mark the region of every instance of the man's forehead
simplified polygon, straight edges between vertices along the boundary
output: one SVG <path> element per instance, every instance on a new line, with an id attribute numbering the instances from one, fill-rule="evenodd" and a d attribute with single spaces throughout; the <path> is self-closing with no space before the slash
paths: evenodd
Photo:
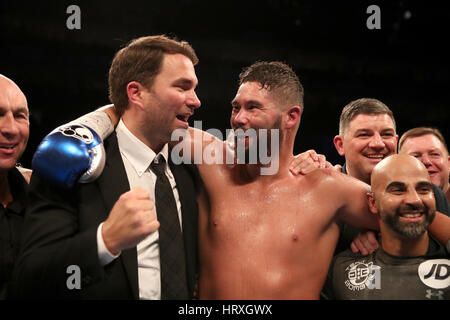
<path id="1" fill-rule="evenodd" d="M 426 150 L 438 149 L 444 152 L 445 148 L 439 138 L 432 134 L 427 134 L 421 136 L 411 137 L 407 138 L 404 142 L 402 147 L 402 151 L 406 153 L 412 153 L 417 151 Z"/>
<path id="2" fill-rule="evenodd" d="M 372 175 L 372 182 L 374 189 L 378 186 L 384 188 L 391 182 L 396 181 L 408 184 L 415 184 L 422 181 L 430 181 L 430 178 L 426 168 L 420 161 L 412 157 L 408 158 L 399 157 L 400 155 L 389 156 L 397 158 L 393 159 L 386 158 L 384 163 L 380 162 L 374 169 Z"/>
<path id="3" fill-rule="evenodd" d="M 187 78 L 193 78 L 197 79 L 194 66 L 191 60 L 186 56 L 182 54 L 176 53 L 178 54 L 164 54 L 162 63 L 162 67 L 160 73 L 167 73 L 175 75 L 183 74 L 187 76 Z"/>
<path id="4" fill-rule="evenodd" d="M 263 99 L 268 99 L 272 100 L 271 93 L 266 86 L 263 88 L 261 84 L 257 82 L 245 82 L 239 86 L 238 90 L 232 102 L 233 103 L 244 101 L 256 101 L 260 103 Z"/>
<path id="5" fill-rule="evenodd" d="M 24 109 L 28 110 L 27 101 L 25 96 L 18 86 L 7 78 L 0 78 L 0 108 L 9 108 L 13 107 L 15 109 Z"/>
<path id="6" fill-rule="evenodd" d="M 410 166 L 406 165 L 407 166 L 393 168 L 389 170 L 384 172 L 381 176 L 386 178 L 387 180 L 398 181 L 404 181 L 402 182 L 411 181 L 429 181 L 429 175 L 426 169 L 419 168 L 414 166 Z"/>
<path id="7" fill-rule="evenodd" d="M 385 113 L 379 114 L 358 114 L 353 117 L 349 123 L 349 129 L 355 130 L 368 129 L 378 127 L 382 123 L 383 129 L 394 129 L 394 124 L 392 119 L 389 115 Z"/>

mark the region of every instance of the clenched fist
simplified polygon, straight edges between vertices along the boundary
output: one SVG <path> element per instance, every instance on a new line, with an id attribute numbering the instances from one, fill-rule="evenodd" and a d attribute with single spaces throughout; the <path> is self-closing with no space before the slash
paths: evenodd
<path id="1" fill-rule="evenodd" d="M 149 192 L 139 187 L 138 187 L 121 195 L 113 207 L 107 219 L 104 223 L 102 229 L 102 234 L 105 245 L 110 252 L 115 255 L 119 254 L 122 250 L 134 247 L 142 240 L 159 228 L 159 223 L 154 208 L 154 203 L 151 201 Z"/>

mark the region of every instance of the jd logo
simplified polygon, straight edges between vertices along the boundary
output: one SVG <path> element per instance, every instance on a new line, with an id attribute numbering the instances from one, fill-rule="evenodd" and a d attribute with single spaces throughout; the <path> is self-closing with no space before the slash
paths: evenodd
<path id="1" fill-rule="evenodd" d="M 446 259 L 435 259 L 426 261 L 420 264 L 418 270 L 418 274 L 422 282 L 429 287 L 436 289 L 444 289 L 450 286 L 450 260 Z"/>

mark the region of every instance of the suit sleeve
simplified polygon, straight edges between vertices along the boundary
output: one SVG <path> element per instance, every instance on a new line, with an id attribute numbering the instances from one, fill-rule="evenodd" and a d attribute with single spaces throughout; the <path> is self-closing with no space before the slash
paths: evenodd
<path id="1" fill-rule="evenodd" d="M 50 186 L 33 174 L 30 185 L 29 202 L 24 222 L 20 253 L 16 264 L 13 290 L 15 298 L 74 298 L 82 292 L 76 288 L 82 288 L 103 278 L 103 270 L 100 265 L 97 252 L 96 235 L 98 224 L 90 222 L 86 223 L 80 215 L 78 207 L 78 190 L 60 190 Z"/>

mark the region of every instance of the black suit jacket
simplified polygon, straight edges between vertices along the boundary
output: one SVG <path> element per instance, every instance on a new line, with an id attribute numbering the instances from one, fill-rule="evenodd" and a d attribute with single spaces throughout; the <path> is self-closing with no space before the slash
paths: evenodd
<path id="1" fill-rule="evenodd" d="M 106 163 L 102 175 L 94 182 L 87 184 L 79 184 L 72 190 L 59 190 L 41 180 L 37 175 L 33 174 L 30 186 L 29 206 L 25 219 L 21 252 L 15 271 L 16 286 L 14 291 L 16 298 L 72 298 L 95 299 L 139 299 L 137 256 L 136 248 L 123 250 L 120 256 L 105 267 L 100 266 L 97 248 L 96 234 L 99 224 L 105 220 L 118 198 L 130 188 L 118 146 L 115 132 L 105 141 Z M 198 207 L 196 201 L 194 180 L 198 177 L 196 169 L 170 163 L 171 169 L 176 181 L 181 203 L 183 234 L 185 246 L 186 264 L 189 291 L 192 295 L 194 289 L 197 270 L 197 235 Z M 76 283 L 75 272 L 69 266 L 78 266 L 81 274 L 80 288 L 68 289 Z M 68 282 L 73 284 L 68 286 Z"/>

